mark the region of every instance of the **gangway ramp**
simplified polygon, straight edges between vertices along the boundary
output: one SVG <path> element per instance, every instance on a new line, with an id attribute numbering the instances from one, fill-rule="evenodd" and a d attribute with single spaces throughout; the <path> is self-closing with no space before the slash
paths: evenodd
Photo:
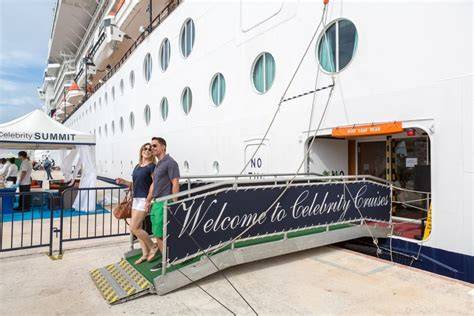
<path id="1" fill-rule="evenodd" d="M 391 186 L 377 179 L 350 177 L 324 177 L 306 176 L 290 182 L 287 178 L 269 179 L 235 179 L 231 181 L 222 181 L 197 187 L 163 199 L 165 204 L 163 213 L 164 251 L 161 260 L 162 270 L 152 272 L 150 263 L 135 265 L 134 261 L 142 254 L 139 249 L 127 252 L 124 257 L 128 265 L 150 283 L 143 291 L 125 290 L 115 298 L 116 303 L 146 293 L 166 294 L 226 268 L 246 263 L 363 237 L 381 238 L 389 235 L 389 225 L 391 218 Z M 110 281 L 120 285 L 124 280 Z M 124 275 L 114 273 L 119 277 Z M 124 294 L 131 291 L 129 296 Z"/>

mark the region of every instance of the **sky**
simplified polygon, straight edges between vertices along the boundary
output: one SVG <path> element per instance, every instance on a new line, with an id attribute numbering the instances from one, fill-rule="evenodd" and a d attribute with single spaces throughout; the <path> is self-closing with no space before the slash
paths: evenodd
<path id="1" fill-rule="evenodd" d="M 0 0 L 0 124 L 28 113 L 37 108 L 41 108 L 42 103 L 37 94 L 37 87 L 42 85 L 44 70 L 47 64 L 48 45 L 56 0 Z"/>

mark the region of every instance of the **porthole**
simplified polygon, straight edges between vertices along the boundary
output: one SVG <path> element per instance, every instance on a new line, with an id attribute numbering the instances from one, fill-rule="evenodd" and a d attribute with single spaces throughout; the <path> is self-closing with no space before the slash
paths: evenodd
<path id="1" fill-rule="evenodd" d="M 122 78 L 120 81 L 120 92 L 122 96 L 124 93 L 124 82 Z"/>
<path id="2" fill-rule="evenodd" d="M 109 93 L 105 92 L 104 97 L 105 105 L 109 104 L 108 103 L 108 94 Z"/>
<path id="3" fill-rule="evenodd" d="M 94 102 L 94 112 L 96 112 L 97 108 L 97 104 L 98 103 Z"/>
<path id="4" fill-rule="evenodd" d="M 99 97 L 99 108 L 101 108 L 102 104 L 102 99 L 103 98 Z"/>
<path id="5" fill-rule="evenodd" d="M 185 114 L 187 114 L 190 112 L 192 105 L 192 93 L 190 88 L 188 87 L 186 87 L 183 91 L 181 98 L 182 107 Z"/>
<path id="6" fill-rule="evenodd" d="M 134 129 L 135 121 L 134 113 L 132 111 L 129 116 L 129 120 L 130 128 L 133 130 Z"/>
<path id="7" fill-rule="evenodd" d="M 166 120 L 168 116 L 169 107 L 168 105 L 168 101 L 166 97 L 163 97 L 161 101 L 160 106 L 161 114 L 163 121 L 167 121 Z"/>
<path id="8" fill-rule="evenodd" d="M 115 86 L 113 86 L 111 90 L 112 100 L 113 101 L 115 101 Z"/>
<path id="9" fill-rule="evenodd" d="M 222 102 L 224 98 L 226 89 L 226 85 L 225 80 L 222 74 L 220 73 L 216 73 L 218 74 L 215 74 L 211 81 L 211 85 L 210 90 L 211 98 L 213 102 L 216 106 L 219 106 Z"/>
<path id="10" fill-rule="evenodd" d="M 119 122 L 119 127 L 121 132 L 123 133 L 124 131 L 124 121 L 123 117 L 120 117 Z"/>
<path id="11" fill-rule="evenodd" d="M 104 126 L 104 133 L 107 138 L 108 135 L 108 128 L 106 123 Z"/>
<path id="12" fill-rule="evenodd" d="M 252 71 L 252 76 L 253 84 L 255 88 L 258 92 L 262 94 L 267 92 L 271 87 L 273 83 L 275 76 L 275 62 L 273 56 L 269 53 L 266 52 L 259 55 L 256 59 L 253 66 Z"/>
<path id="13" fill-rule="evenodd" d="M 218 174 L 219 172 L 219 163 L 218 161 L 214 161 L 213 164 L 213 170 L 215 174 Z"/>
<path id="14" fill-rule="evenodd" d="M 115 135 L 115 123 L 113 120 L 111 123 L 111 129 L 112 135 Z"/>
<path id="15" fill-rule="evenodd" d="M 186 160 L 183 164 L 184 172 L 187 172 L 185 173 L 189 172 L 190 168 L 189 162 Z"/>
<path id="16" fill-rule="evenodd" d="M 170 43 L 168 39 L 166 37 L 162 42 L 160 49 L 160 66 L 163 72 L 166 71 L 169 65 L 170 57 Z"/>
<path id="17" fill-rule="evenodd" d="M 149 125 L 151 118 L 151 110 L 149 105 L 146 105 L 144 109 L 144 119 L 147 126 Z"/>
<path id="18" fill-rule="evenodd" d="M 100 126 L 99 125 L 98 134 L 99 132 L 99 137 L 103 136 L 102 135 L 102 131 Z"/>
<path id="19" fill-rule="evenodd" d="M 356 51 L 358 42 L 358 34 L 355 25 L 350 21 L 346 19 L 340 19 L 330 23 L 320 37 L 318 43 L 316 51 L 320 67 L 325 72 L 331 74 L 338 73 L 344 69 L 351 61 Z"/>
<path id="20" fill-rule="evenodd" d="M 181 30 L 180 37 L 180 46 L 183 57 L 188 57 L 193 49 L 195 37 L 195 28 L 194 23 L 192 19 L 187 19 L 183 25 Z"/>
<path id="21" fill-rule="evenodd" d="M 145 81 L 148 83 L 151 78 L 152 70 L 152 59 L 150 53 L 147 53 L 144 60 L 143 66 L 143 70 Z"/>
<path id="22" fill-rule="evenodd" d="M 129 77 L 130 87 L 133 89 L 135 82 L 135 75 L 133 69 L 130 73 Z"/>

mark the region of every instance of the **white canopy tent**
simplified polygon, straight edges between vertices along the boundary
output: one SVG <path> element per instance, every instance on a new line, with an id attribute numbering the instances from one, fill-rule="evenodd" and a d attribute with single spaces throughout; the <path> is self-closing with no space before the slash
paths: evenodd
<path id="1" fill-rule="evenodd" d="M 82 175 L 79 188 L 96 187 L 97 176 L 95 160 L 95 136 L 82 132 L 73 130 L 52 119 L 45 113 L 39 110 L 36 110 L 21 117 L 6 123 L 0 124 L 0 149 L 45 150 L 60 150 L 61 161 L 60 164 L 66 182 L 69 182 L 76 178 L 78 173 L 82 168 Z M 78 205 L 89 205 L 88 211 L 95 211 L 96 200 L 95 191 L 91 191 L 90 194 L 86 194 L 78 195 L 73 206 L 77 211 L 79 209 Z M 74 175 L 72 171 L 72 167 L 75 162 Z"/>

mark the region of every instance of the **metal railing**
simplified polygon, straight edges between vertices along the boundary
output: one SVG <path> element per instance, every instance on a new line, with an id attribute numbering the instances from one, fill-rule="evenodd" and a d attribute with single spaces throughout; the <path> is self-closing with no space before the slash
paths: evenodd
<path id="1" fill-rule="evenodd" d="M 13 191 L 11 192 L 0 192 L 0 252 L 43 247 L 48 247 L 50 256 L 52 253 L 53 234 L 54 217 L 53 204 L 56 202 L 54 196 L 48 192 L 24 192 L 18 193 Z"/>
<path id="2" fill-rule="evenodd" d="M 64 123 L 86 102 L 90 96 L 91 96 L 114 75 L 136 49 L 153 31 L 157 27 L 178 7 L 182 0 L 171 0 L 161 12 L 153 19 L 151 24 L 146 28 L 124 54 L 120 60 L 108 71 L 106 75 L 102 77 L 100 81 L 94 86 L 90 95 L 86 94 L 88 98 L 84 98 L 80 104 L 67 116 L 67 113 L 62 123 Z"/>
<path id="3" fill-rule="evenodd" d="M 53 255 L 53 244 L 58 246 L 59 255 L 63 253 L 63 243 L 83 240 L 131 235 L 126 221 L 115 219 L 112 212 L 115 206 L 122 201 L 125 196 L 125 188 L 120 186 L 83 188 L 67 188 L 61 192 L 57 191 L 37 192 L 0 192 L 0 252 L 43 247 L 48 247 L 48 254 Z"/>
<path id="4" fill-rule="evenodd" d="M 128 226 L 125 220 L 116 219 L 113 215 L 113 209 L 122 201 L 125 196 L 125 188 L 117 186 L 109 187 L 77 188 L 69 188 L 62 192 L 61 197 L 62 205 L 59 226 L 58 230 L 59 234 L 59 254 L 63 253 L 63 243 L 67 242 L 110 237 L 131 235 Z M 74 217 L 66 217 L 65 214 L 73 205 L 78 215 Z M 75 205 L 69 204 L 75 200 Z"/>

